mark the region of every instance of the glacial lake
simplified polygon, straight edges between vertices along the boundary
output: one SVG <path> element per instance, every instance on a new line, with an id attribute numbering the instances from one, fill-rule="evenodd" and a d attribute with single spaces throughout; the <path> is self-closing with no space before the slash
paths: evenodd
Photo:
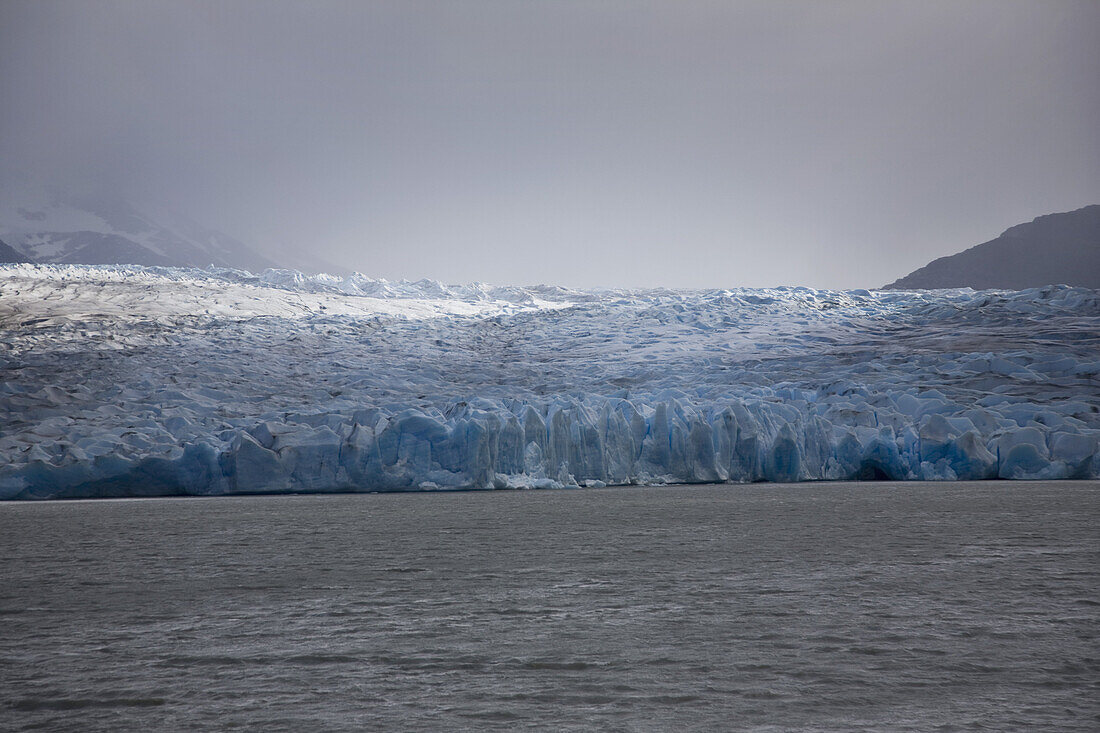
<path id="1" fill-rule="evenodd" d="M 684 486 L 532 491 L 120 500 L 0 504 L 0 728 L 7 730 L 607 730 L 1098 730 L 1100 718 L 1100 482 L 987 482 Z"/>

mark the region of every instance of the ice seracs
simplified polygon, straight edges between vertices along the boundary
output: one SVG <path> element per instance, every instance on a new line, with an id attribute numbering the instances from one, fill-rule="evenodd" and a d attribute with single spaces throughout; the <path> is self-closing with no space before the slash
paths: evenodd
<path id="1" fill-rule="evenodd" d="M 293 271 L 18 265 L 0 266 L 0 498 L 27 498 L 302 491 L 549 487 L 663 482 L 1095 478 L 1100 477 L 1100 291 L 1060 286 L 1021 291 L 821 291 L 804 288 L 694 291 L 578 291 L 552 287 L 449 286 L 430 281 L 390 282 L 363 277 L 304 276 Z"/>

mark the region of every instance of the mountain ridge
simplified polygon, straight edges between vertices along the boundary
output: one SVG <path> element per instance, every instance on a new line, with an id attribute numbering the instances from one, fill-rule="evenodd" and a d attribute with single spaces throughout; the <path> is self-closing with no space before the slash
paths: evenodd
<path id="1" fill-rule="evenodd" d="M 941 257 L 882 288 L 892 290 L 958 288 L 1017 290 L 1056 284 L 1100 288 L 1100 204 L 1093 204 L 1073 211 L 1047 214 L 1009 228 L 996 238 L 949 256 Z"/>

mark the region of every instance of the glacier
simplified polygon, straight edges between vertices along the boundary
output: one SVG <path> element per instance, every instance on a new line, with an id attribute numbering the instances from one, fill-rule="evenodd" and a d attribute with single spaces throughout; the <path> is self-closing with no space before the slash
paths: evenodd
<path id="1" fill-rule="evenodd" d="M 502 287 L 304 275 L 295 271 L 13 264 L 0 266 L 0 499 L 21 499 L 304 492 L 573 487 L 662 483 L 843 480 L 1100 479 L 1100 291 L 1061 286 L 1019 291 L 831 291 L 797 287 L 709 290 L 577 290 L 552 286 Z"/>

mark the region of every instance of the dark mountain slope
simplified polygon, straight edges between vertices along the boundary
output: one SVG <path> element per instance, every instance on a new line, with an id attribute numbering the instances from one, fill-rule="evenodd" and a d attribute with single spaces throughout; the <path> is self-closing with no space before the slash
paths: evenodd
<path id="1" fill-rule="evenodd" d="M 2 241 L 0 239 L 0 263 L 12 263 L 31 262 L 31 260 Z"/>
<path id="2" fill-rule="evenodd" d="M 941 258 L 888 285 L 884 289 L 928 289 L 970 287 L 976 289 L 1022 289 L 1053 284 L 1060 284 L 1100 288 L 1100 205 L 1090 205 L 1074 211 L 1040 216 L 1030 222 L 1011 227 L 997 238 L 954 255 Z"/>

